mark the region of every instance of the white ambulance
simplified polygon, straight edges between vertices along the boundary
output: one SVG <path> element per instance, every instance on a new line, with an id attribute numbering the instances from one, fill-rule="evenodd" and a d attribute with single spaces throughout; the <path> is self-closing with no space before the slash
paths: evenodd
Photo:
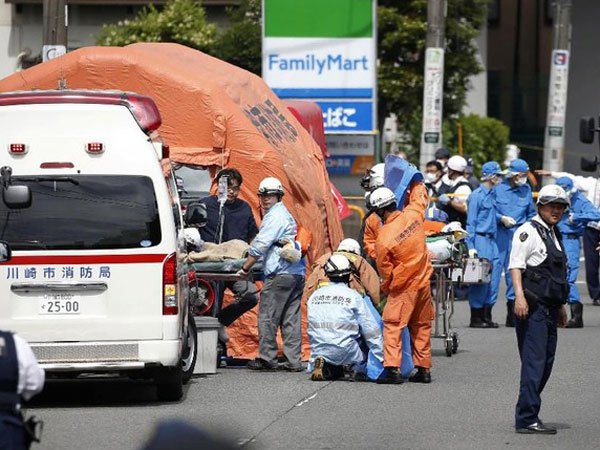
<path id="1" fill-rule="evenodd" d="M 72 376 L 84 373 L 119 372 L 135 378 L 155 379 L 159 400 L 177 400 L 183 395 L 182 385 L 192 375 L 197 346 L 194 321 L 189 317 L 187 300 L 188 286 L 182 216 L 173 173 L 168 164 L 161 163 L 168 149 L 152 139 L 161 123 L 159 111 L 152 99 L 138 94 L 120 92 L 59 90 L 0 93 L 0 161 L 4 194 L 7 186 L 27 186 L 31 194 L 30 204 L 16 207 L 5 198 L 0 203 L 0 240 L 7 241 L 12 250 L 12 260 L 0 264 L 0 329 L 16 331 L 27 340 L 48 374 Z"/>

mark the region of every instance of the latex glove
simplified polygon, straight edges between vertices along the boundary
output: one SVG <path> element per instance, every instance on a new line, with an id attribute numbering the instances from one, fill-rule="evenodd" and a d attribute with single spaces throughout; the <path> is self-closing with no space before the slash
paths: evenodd
<path id="1" fill-rule="evenodd" d="M 296 264 L 301 260 L 302 255 L 300 250 L 296 249 L 293 243 L 289 242 L 283 246 L 278 255 L 286 261 Z"/>
<path id="2" fill-rule="evenodd" d="M 471 249 L 468 251 L 469 257 L 470 258 L 477 258 L 478 254 L 476 249 Z"/>
<path id="3" fill-rule="evenodd" d="M 572 225 L 574 222 L 574 214 L 572 213 L 570 213 L 567 221 L 569 225 Z"/>
<path id="4" fill-rule="evenodd" d="M 447 205 L 452 200 L 445 194 L 443 194 L 438 197 L 438 199 L 439 203 L 443 205 Z"/>
<path id="5" fill-rule="evenodd" d="M 500 218 L 502 224 L 507 228 L 511 228 L 515 226 L 516 225 L 516 221 L 512 217 L 506 216 L 502 216 L 501 219 Z"/>

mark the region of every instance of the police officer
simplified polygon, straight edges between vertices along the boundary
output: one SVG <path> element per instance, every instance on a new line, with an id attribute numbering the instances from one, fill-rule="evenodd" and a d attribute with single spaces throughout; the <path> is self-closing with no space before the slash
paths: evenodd
<path id="1" fill-rule="evenodd" d="M 0 331 L 0 450 L 19 450 L 28 448 L 20 410 L 22 400 L 28 400 L 43 389 L 45 373 L 40 367 L 31 349 L 25 340 L 10 332 Z"/>
<path id="2" fill-rule="evenodd" d="M 565 176 L 557 179 L 556 184 L 562 187 L 570 197 L 571 207 L 570 205 L 569 214 L 564 214 L 558 226 L 563 236 L 563 242 L 567 256 L 569 269 L 569 293 L 568 302 L 570 306 L 571 314 L 571 318 L 565 327 L 570 328 L 583 328 L 583 323 L 582 315 L 583 309 L 578 288 L 576 284 L 579 268 L 579 261 L 581 250 L 581 244 L 580 239 L 587 224 L 592 221 L 596 222 L 600 220 L 600 213 L 596 207 L 581 193 L 575 189 L 573 180 L 569 177 Z"/>
<path id="3" fill-rule="evenodd" d="M 500 165 L 493 160 L 482 165 L 482 179 L 481 184 L 468 198 L 468 210 L 466 230 L 468 234 L 467 243 L 471 257 L 479 257 L 488 259 L 492 265 L 491 283 L 470 286 L 468 297 L 471 310 L 470 328 L 497 328 L 498 324 L 492 321 L 492 309 L 497 298 L 497 293 L 493 290 L 497 288 L 501 273 L 501 269 L 496 240 L 497 232 L 496 205 L 493 187 L 502 181 L 502 171 Z"/>
<path id="4" fill-rule="evenodd" d="M 464 228 L 466 226 L 467 210 L 467 197 L 471 194 L 472 190 L 464 174 L 467 167 L 467 161 L 461 156 L 455 155 L 450 158 L 447 165 L 448 173 L 442 179 L 442 183 L 438 190 L 438 202 L 437 207 L 447 213 L 449 222 L 455 221 L 459 221 Z"/>
<path id="5" fill-rule="evenodd" d="M 551 373 L 557 344 L 557 325 L 563 327 L 566 322 L 566 311 L 564 307 L 569 293 L 567 274 L 567 259 L 560 232 L 557 225 L 570 204 L 569 197 L 559 185 L 548 185 L 540 190 L 537 202 L 538 214 L 530 221 L 519 227 L 514 234 L 509 266 L 514 284 L 515 300 L 516 331 L 521 364 L 520 388 L 515 417 L 516 433 L 525 433 L 556 434 L 556 428 L 544 425 L 538 416 L 541 404 L 540 396 Z"/>
<path id="6" fill-rule="evenodd" d="M 515 296 L 510 271 L 508 270 L 512 240 L 515 228 L 530 220 L 535 214 L 535 208 L 533 201 L 531 188 L 527 183 L 529 167 L 526 161 L 517 158 L 511 161 L 505 175 L 505 180 L 494 188 L 496 201 L 498 226 L 497 238 L 500 263 L 505 273 L 506 285 L 507 314 L 506 327 L 514 327 L 514 306 Z M 499 289 L 500 277 L 498 277 L 493 292 L 497 295 Z"/>

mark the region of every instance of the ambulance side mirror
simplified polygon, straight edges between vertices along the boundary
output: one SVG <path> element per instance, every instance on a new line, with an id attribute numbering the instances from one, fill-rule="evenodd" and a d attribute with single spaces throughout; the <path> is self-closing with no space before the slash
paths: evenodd
<path id="1" fill-rule="evenodd" d="M 11 249 L 9 245 L 6 241 L 0 241 L 0 262 L 5 262 L 10 261 L 12 254 Z"/>

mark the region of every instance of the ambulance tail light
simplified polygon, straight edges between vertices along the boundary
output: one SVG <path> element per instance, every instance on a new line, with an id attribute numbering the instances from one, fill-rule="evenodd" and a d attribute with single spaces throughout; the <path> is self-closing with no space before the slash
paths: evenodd
<path id="1" fill-rule="evenodd" d="M 104 152 L 104 144 L 100 142 L 89 142 L 91 143 L 87 143 L 85 147 L 87 152 L 91 154 L 99 154 Z"/>
<path id="2" fill-rule="evenodd" d="M 147 134 L 159 128 L 162 122 L 159 110 L 152 98 L 134 93 L 94 90 L 85 91 L 71 90 L 57 90 L 55 91 L 22 91 L 4 94 L 0 94 L 0 107 L 5 106 L 39 104 L 95 104 L 122 105 L 127 107 L 136 120 L 141 129 Z"/>
<path id="3" fill-rule="evenodd" d="M 9 154 L 22 155 L 26 153 L 27 153 L 27 146 L 26 144 L 18 143 L 11 143 L 13 144 L 9 144 Z"/>
<path id="4" fill-rule="evenodd" d="M 179 311 L 177 297 L 177 269 L 176 254 L 172 252 L 167 258 L 163 264 L 163 315 L 177 315 Z"/>

